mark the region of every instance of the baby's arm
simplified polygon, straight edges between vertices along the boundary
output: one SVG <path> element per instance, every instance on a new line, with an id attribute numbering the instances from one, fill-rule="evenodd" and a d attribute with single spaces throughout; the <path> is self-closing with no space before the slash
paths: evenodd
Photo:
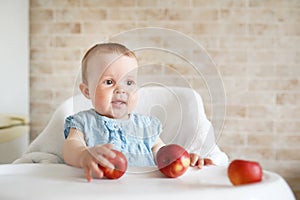
<path id="1" fill-rule="evenodd" d="M 99 145 L 89 148 L 87 147 L 85 142 L 83 133 L 75 129 L 71 128 L 69 134 L 67 138 L 64 142 L 62 152 L 63 158 L 66 163 L 73 166 L 83 168 L 86 175 L 87 181 L 91 181 L 92 177 L 92 173 L 96 175 L 97 177 L 102 178 L 104 173 L 99 169 L 98 164 L 112 168 L 114 167 L 105 157 L 114 157 L 115 155 L 111 150 L 113 146 L 111 144 Z"/>

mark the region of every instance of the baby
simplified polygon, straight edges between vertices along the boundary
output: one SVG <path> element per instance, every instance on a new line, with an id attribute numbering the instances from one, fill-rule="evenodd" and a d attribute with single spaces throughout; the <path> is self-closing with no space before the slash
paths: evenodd
<path id="1" fill-rule="evenodd" d="M 79 87 L 83 95 L 92 101 L 93 109 L 80 112 L 66 118 L 64 132 L 66 139 L 64 143 L 62 152 L 64 160 L 67 164 L 78 167 L 83 168 L 88 181 L 91 181 L 93 177 L 103 178 L 103 172 L 98 168 L 98 164 L 111 168 L 115 167 L 106 159 L 115 157 L 114 149 L 121 151 L 127 158 L 129 166 L 152 166 L 156 164 L 155 160 L 156 154 L 161 147 L 165 145 L 160 138 L 162 130 L 162 126 L 159 120 L 154 117 L 133 113 L 137 100 L 137 77 L 138 63 L 135 54 L 123 45 L 115 43 L 105 43 L 101 44 L 97 44 L 87 51 L 82 60 L 82 82 Z M 208 159 L 204 160 L 201 156 L 194 153 L 190 153 L 191 165 L 200 168 L 205 164 L 214 164 Z"/>

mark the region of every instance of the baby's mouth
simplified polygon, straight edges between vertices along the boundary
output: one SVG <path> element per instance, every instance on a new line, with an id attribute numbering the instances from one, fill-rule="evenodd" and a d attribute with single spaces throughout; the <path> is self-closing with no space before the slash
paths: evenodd
<path id="1" fill-rule="evenodd" d="M 123 108 L 122 107 L 127 105 L 127 102 L 122 100 L 113 100 L 112 103 L 113 107 L 119 108 Z"/>

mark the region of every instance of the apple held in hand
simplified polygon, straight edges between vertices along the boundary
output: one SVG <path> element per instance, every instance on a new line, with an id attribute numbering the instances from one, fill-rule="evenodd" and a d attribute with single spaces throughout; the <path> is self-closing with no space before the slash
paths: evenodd
<path id="1" fill-rule="evenodd" d="M 232 184 L 235 185 L 239 185 L 252 183 L 259 182 L 262 180 L 263 173 L 262 168 L 258 162 L 251 161 L 245 160 L 233 160 L 229 165 L 227 171 L 228 177 Z"/>
<path id="2" fill-rule="evenodd" d="M 128 163 L 127 164 L 127 160 L 124 154 L 121 152 L 113 149 L 112 151 L 117 155 L 113 158 L 107 158 L 109 159 L 107 160 L 113 164 L 115 168 L 114 169 L 106 167 L 99 165 L 98 166 L 103 172 L 105 177 L 106 177 L 110 179 L 117 179 L 121 177 L 126 172 Z"/>
<path id="3" fill-rule="evenodd" d="M 171 178 L 175 178 L 185 173 L 190 164 L 190 158 L 189 154 L 184 148 L 179 145 L 175 144 L 170 144 L 160 148 L 156 155 L 157 165 L 160 171 L 166 176 Z"/>

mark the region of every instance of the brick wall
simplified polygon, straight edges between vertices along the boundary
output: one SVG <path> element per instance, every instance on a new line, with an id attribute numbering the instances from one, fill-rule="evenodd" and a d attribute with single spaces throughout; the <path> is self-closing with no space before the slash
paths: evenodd
<path id="1" fill-rule="evenodd" d="M 30 0 L 30 101 L 31 135 L 32 139 L 36 137 L 45 126 L 57 106 L 65 99 L 74 93 L 75 81 L 78 76 L 81 58 L 86 50 L 92 45 L 106 40 L 121 32 L 130 30 L 134 28 L 157 27 L 172 29 L 184 34 L 202 45 L 214 61 L 224 84 L 226 95 L 226 118 L 221 136 L 218 142 L 222 149 L 227 152 L 231 159 L 238 158 L 245 158 L 257 160 L 267 169 L 280 173 L 300 196 L 300 190 L 300 77 L 300 1 L 296 0 L 178 0 L 151 1 L 145 0 Z M 208 116 L 212 117 L 212 107 L 211 94 L 205 84 L 205 79 L 201 78 L 191 65 L 183 59 L 171 53 L 152 49 L 139 52 L 141 65 L 146 66 L 142 68 L 141 76 L 148 80 L 155 80 L 164 84 L 185 84 L 192 86 L 200 92 L 204 100 Z M 200 55 L 191 50 L 177 39 L 168 38 L 171 44 L 176 44 L 180 50 L 186 51 L 188 55 Z M 166 36 L 162 34 L 146 39 L 158 45 L 167 40 Z"/>

